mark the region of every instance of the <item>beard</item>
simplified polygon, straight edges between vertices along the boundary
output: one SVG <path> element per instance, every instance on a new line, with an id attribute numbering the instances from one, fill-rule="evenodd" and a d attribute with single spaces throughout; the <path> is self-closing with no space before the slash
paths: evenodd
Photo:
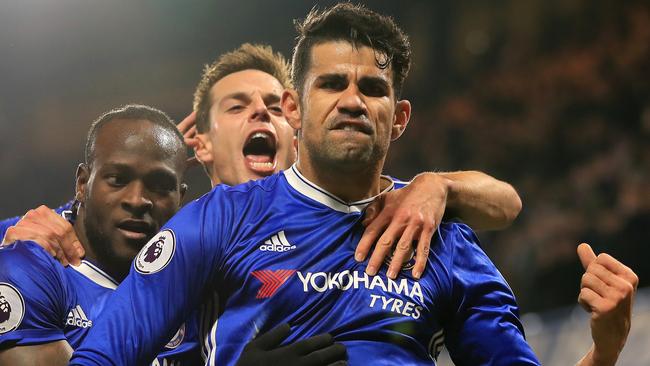
<path id="1" fill-rule="evenodd" d="M 85 215 L 83 223 L 84 228 L 88 241 L 88 245 L 96 256 L 96 260 L 101 264 L 102 268 L 120 283 L 128 274 L 133 258 L 125 258 L 117 254 L 113 246 L 109 236 L 106 232 L 102 230 L 97 216 L 92 214 L 92 209 L 86 205 L 85 210 Z"/>

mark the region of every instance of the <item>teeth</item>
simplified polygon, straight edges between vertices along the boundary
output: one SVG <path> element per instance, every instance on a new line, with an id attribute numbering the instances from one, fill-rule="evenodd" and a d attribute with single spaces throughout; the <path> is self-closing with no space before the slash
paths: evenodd
<path id="1" fill-rule="evenodd" d="M 251 137 L 251 139 L 257 138 L 261 138 L 265 139 L 269 138 L 269 135 L 267 133 L 261 132 L 255 132 Z"/>
<path id="2" fill-rule="evenodd" d="M 251 166 L 255 168 L 265 169 L 269 169 L 273 167 L 273 163 L 271 162 L 251 162 Z"/>

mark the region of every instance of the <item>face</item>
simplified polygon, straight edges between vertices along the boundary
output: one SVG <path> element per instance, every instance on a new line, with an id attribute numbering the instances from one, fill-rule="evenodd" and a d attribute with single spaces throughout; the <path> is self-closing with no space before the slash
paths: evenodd
<path id="1" fill-rule="evenodd" d="M 406 101 L 396 102 L 392 82 L 392 72 L 390 68 L 381 69 L 376 66 L 376 52 L 371 48 L 362 46 L 356 49 L 348 42 L 339 41 L 322 43 L 313 47 L 311 53 L 311 63 L 305 78 L 304 92 L 300 103 L 302 120 L 300 126 L 300 163 L 302 168 L 303 159 L 314 161 L 340 169 L 346 167 L 356 169 L 383 164 L 390 141 L 399 137 L 407 123 L 410 112 L 410 104 Z"/>
<path id="2" fill-rule="evenodd" d="M 294 144 L 294 131 L 283 116 L 280 103 L 283 88 L 279 81 L 269 74 L 258 70 L 245 70 L 230 74 L 218 81 L 211 89 L 210 130 L 202 137 L 209 154 L 198 158 L 212 167 L 211 178 L 213 184 L 223 183 L 233 185 L 264 177 L 289 167 L 297 159 Z"/>
<path id="3" fill-rule="evenodd" d="M 126 263 L 126 267 L 146 243 L 176 211 L 179 207 L 183 189 L 181 183 L 184 166 L 184 158 L 179 151 L 180 142 L 172 133 L 146 120 L 114 120 L 100 128 L 95 145 L 95 157 L 91 166 L 84 171 L 80 168 L 77 180 L 77 197 L 82 201 L 78 219 L 82 221 L 88 244 L 98 260 L 118 265 Z"/>

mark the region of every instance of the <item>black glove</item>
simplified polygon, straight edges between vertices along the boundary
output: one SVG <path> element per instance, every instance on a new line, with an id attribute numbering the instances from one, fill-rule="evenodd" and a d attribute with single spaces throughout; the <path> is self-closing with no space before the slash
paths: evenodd
<path id="1" fill-rule="evenodd" d="M 339 343 L 334 343 L 331 334 L 321 334 L 284 346 L 278 346 L 290 335 L 290 326 L 286 323 L 278 326 L 264 334 L 260 334 L 246 345 L 238 361 L 236 366 L 269 366 L 273 365 L 296 366 L 347 365 L 347 356 L 345 346 Z"/>

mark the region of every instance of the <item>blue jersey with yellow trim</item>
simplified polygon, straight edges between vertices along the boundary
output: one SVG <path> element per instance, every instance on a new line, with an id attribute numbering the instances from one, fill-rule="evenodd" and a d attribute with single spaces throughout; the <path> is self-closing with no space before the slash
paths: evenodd
<path id="1" fill-rule="evenodd" d="M 89 331 L 95 324 L 97 317 L 110 302 L 110 296 L 118 285 L 112 278 L 90 262 L 85 260 L 78 266 L 70 265 L 64 268 L 36 243 L 19 241 L 0 249 L 0 315 L 0 346 L 0 350 L 16 346 L 32 345 L 62 340 L 66 340 L 73 349 L 78 347 Z M 196 339 L 196 327 L 192 324 L 183 324 L 172 339 L 154 361 L 152 365 L 193 365 L 200 359 Z"/>
<path id="2" fill-rule="evenodd" d="M 234 187 L 218 186 L 209 193 L 184 207 L 139 253 L 129 275 L 116 292 L 114 298 L 71 361 L 75 365 L 137 365 L 154 353 L 193 309 L 199 307 L 204 360 L 210 365 L 234 365 L 246 343 L 259 332 L 264 332 L 286 321 L 293 327 L 288 343 L 327 331 L 346 346 L 350 364 L 388 364 L 431 365 L 444 343 L 457 364 L 486 365 L 535 365 L 540 364 L 524 338 L 514 297 L 506 282 L 479 246 L 477 238 L 467 226 L 456 223 L 443 223 L 435 234 L 425 272 L 419 281 L 412 279 L 408 263 L 395 281 L 387 279 L 384 267 L 376 277 L 364 274 L 367 263 L 357 263 L 352 256 L 363 230 L 361 223 L 363 209 L 372 199 L 347 204 L 303 178 L 295 167 L 262 180 Z M 138 339 L 136 346 L 127 339 Z"/>

